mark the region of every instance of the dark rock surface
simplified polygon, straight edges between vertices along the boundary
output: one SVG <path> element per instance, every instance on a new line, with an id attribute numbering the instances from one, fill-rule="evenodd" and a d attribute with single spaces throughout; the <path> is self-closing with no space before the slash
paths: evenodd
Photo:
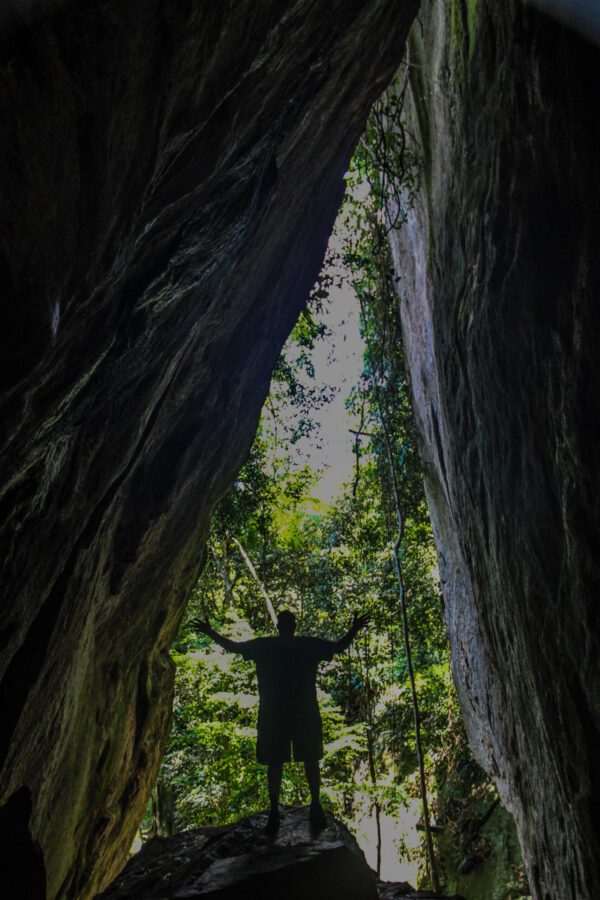
<path id="1" fill-rule="evenodd" d="M 402 277 L 404 332 L 437 542 L 455 676 L 471 742 L 481 763 L 495 776 L 504 803 L 515 815 L 533 896 L 539 900 L 596 900 L 600 895 L 600 517 L 595 488 L 600 481 L 597 426 L 600 416 L 600 369 L 598 365 L 600 258 L 600 60 L 597 48 L 517 2 L 425 3 L 411 40 L 411 95 L 408 126 L 424 150 L 423 189 L 407 226 L 393 241 L 395 264 Z"/>
<path id="2" fill-rule="evenodd" d="M 273 839 L 264 835 L 267 813 L 257 813 L 229 826 L 191 830 L 168 838 L 154 838 L 131 860 L 114 882 L 97 900 L 200 900 L 207 897 L 222 900 L 338 900 L 396 900 L 427 900 L 435 895 L 417 891 L 408 884 L 377 883 L 353 837 L 346 828 L 328 813 L 326 829 L 316 832 L 309 825 L 307 808 L 286 808 L 282 816 L 280 830 Z"/>
<path id="3" fill-rule="evenodd" d="M 0 885 L 3 897 L 10 898 L 24 897 L 28 900 L 46 900 L 46 876 L 42 851 L 39 845 L 32 837 L 29 826 L 32 808 L 31 795 L 25 786 L 15 792 L 0 809 Z"/>
<path id="4" fill-rule="evenodd" d="M 263 897 L 322 900 L 337 896 L 355 900 L 377 900 L 376 881 L 361 852 L 347 829 L 329 815 L 326 830 L 314 832 L 308 823 L 308 809 L 287 809 L 282 816 L 280 829 L 275 838 L 265 836 L 266 813 L 257 813 L 230 826 L 197 829 L 166 838 L 152 839 L 129 863 L 111 887 L 101 895 L 102 900 L 179 900 L 185 898 L 223 898 L 228 900 Z"/>
<path id="5" fill-rule="evenodd" d="M 443 895 L 434 893 L 429 891 L 419 891 L 406 882 L 393 883 L 389 882 L 378 882 L 377 895 L 379 900 L 466 900 L 460 895 Z"/>
<path id="6" fill-rule="evenodd" d="M 2 616 L 0 626 L 0 803 L 22 785 L 30 787 L 33 804 L 31 827 L 45 854 L 49 897 L 87 897 L 112 878 L 122 864 L 145 806 L 166 736 L 173 673 L 168 654 L 190 586 L 197 576 L 210 511 L 247 453 L 277 355 L 315 279 L 343 188 L 342 176 L 371 104 L 397 67 L 417 0 L 269 0 L 208 3 L 190 0 L 55 0 L 5 5 L 0 14 L 0 264 L 3 292 L 0 327 L 2 429 L 0 433 L 0 527 Z"/>

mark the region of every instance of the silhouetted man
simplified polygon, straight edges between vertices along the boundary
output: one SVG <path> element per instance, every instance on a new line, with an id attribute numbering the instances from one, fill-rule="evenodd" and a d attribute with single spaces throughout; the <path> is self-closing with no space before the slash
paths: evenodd
<path id="1" fill-rule="evenodd" d="M 259 689 L 259 706 L 256 753 L 258 762 L 268 766 L 268 780 L 270 811 L 266 829 L 268 833 L 275 833 L 279 825 L 278 804 L 282 777 L 283 763 L 291 760 L 290 750 L 292 746 L 295 761 L 303 761 L 311 796 L 310 821 L 315 826 L 321 828 L 327 824 L 320 800 L 320 774 L 319 761 L 323 755 L 322 727 L 316 692 L 316 675 L 319 662 L 332 659 L 333 655 L 347 649 L 357 632 L 367 624 L 368 617 L 355 615 L 350 629 L 338 642 L 313 637 L 295 636 L 296 618 L 292 612 L 285 610 L 278 614 L 277 625 L 279 637 L 260 638 L 236 643 L 213 630 L 207 620 L 195 619 L 192 624 L 229 652 L 238 653 L 255 662 Z"/>

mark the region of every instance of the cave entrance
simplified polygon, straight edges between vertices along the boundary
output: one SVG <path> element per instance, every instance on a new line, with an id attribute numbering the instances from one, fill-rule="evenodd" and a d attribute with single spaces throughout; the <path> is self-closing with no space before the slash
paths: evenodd
<path id="1" fill-rule="evenodd" d="M 214 514 L 204 570 L 190 600 L 188 614 L 173 649 L 177 674 L 172 733 L 139 839 L 198 826 L 226 824 L 268 806 L 266 770 L 255 759 L 258 694 L 253 664 L 220 648 L 193 628 L 192 619 L 207 616 L 217 631 L 236 641 L 274 634 L 273 612 L 286 608 L 296 613 L 299 633 L 337 639 L 346 631 L 356 611 L 370 615 L 370 628 L 360 633 L 347 651 L 321 667 L 317 683 L 326 749 L 321 771 L 323 803 L 353 831 L 371 866 L 385 880 L 430 884 L 421 774 L 425 783 L 436 862 L 446 891 L 476 885 L 465 897 L 484 897 L 472 876 L 504 856 L 502 879 L 508 885 L 521 861 L 511 819 L 499 805 L 495 789 L 471 756 L 452 683 L 449 650 L 442 617 L 435 550 L 423 484 L 402 350 L 397 281 L 385 239 L 404 213 L 401 207 L 393 224 L 382 213 L 381 191 L 388 189 L 368 154 L 372 123 L 347 175 L 348 191 L 335 226 L 321 275 L 279 359 L 250 456 Z M 280 802 L 290 806 L 306 805 L 310 796 L 301 763 L 285 765 Z M 416 179 L 415 162 L 402 168 L 406 179 Z M 494 816 L 495 845 L 483 827 Z"/>

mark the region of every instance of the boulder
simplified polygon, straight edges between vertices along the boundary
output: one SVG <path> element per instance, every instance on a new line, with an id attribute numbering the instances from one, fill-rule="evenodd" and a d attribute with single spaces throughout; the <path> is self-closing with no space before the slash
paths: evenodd
<path id="1" fill-rule="evenodd" d="M 330 900 L 335 897 L 351 900 L 377 900 L 376 880 L 352 836 L 342 824 L 329 815 L 327 827 L 321 832 L 312 831 L 308 819 L 308 809 L 287 808 L 282 816 L 280 830 L 274 838 L 265 835 L 266 813 L 257 813 L 229 826 L 191 830 L 168 838 L 154 838 L 133 858 L 108 890 L 98 896 L 97 900 L 224 900 L 258 900 L 263 897 L 275 900 Z"/>
<path id="2" fill-rule="evenodd" d="M 320 831 L 310 827 L 307 808 L 287 808 L 283 809 L 280 828 L 275 838 L 265 835 L 267 812 L 260 812 L 227 826 L 195 829 L 172 836 L 152 839 L 129 862 L 123 871 L 106 891 L 97 896 L 96 900 L 234 900 L 339 900 L 426 900 L 434 894 L 417 891 L 409 884 L 377 882 L 354 838 L 343 824 L 327 813 L 327 827 Z M 447 900 L 462 900 L 457 896 Z"/>

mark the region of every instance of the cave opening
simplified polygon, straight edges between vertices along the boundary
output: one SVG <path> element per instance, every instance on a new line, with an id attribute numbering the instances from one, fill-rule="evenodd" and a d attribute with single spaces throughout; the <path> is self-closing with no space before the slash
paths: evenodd
<path id="1" fill-rule="evenodd" d="M 336 639 L 346 630 L 354 613 L 368 614 L 371 624 L 343 656 L 323 666 L 317 683 L 324 741 L 321 788 L 326 808 L 351 831 L 379 880 L 432 888 L 418 765 L 423 762 L 427 825 L 433 843 L 436 889 L 477 900 L 523 895 L 526 878 L 512 818 L 501 805 L 496 789 L 470 752 L 451 675 L 450 650 L 442 618 L 439 576 L 401 340 L 399 277 L 391 264 L 388 236 L 407 222 L 422 167 L 403 130 L 402 105 L 406 84 L 398 77 L 374 107 L 345 179 L 347 186 L 319 278 L 277 362 L 250 455 L 213 515 L 203 571 L 194 589 L 172 653 L 177 666 L 171 734 L 134 848 L 139 851 L 148 840 L 194 828 L 225 826 L 268 807 L 266 768 L 255 758 L 258 694 L 253 664 L 228 652 L 195 628 L 196 619 L 206 619 L 225 638 L 239 642 L 275 634 L 274 613 L 285 608 L 294 612 L 300 634 Z M 309 793 L 301 762 L 285 765 L 280 802 L 291 809 L 308 805 Z M 406 603 L 406 646 L 401 603 Z M 400 575 L 393 564 L 397 545 Z"/>

